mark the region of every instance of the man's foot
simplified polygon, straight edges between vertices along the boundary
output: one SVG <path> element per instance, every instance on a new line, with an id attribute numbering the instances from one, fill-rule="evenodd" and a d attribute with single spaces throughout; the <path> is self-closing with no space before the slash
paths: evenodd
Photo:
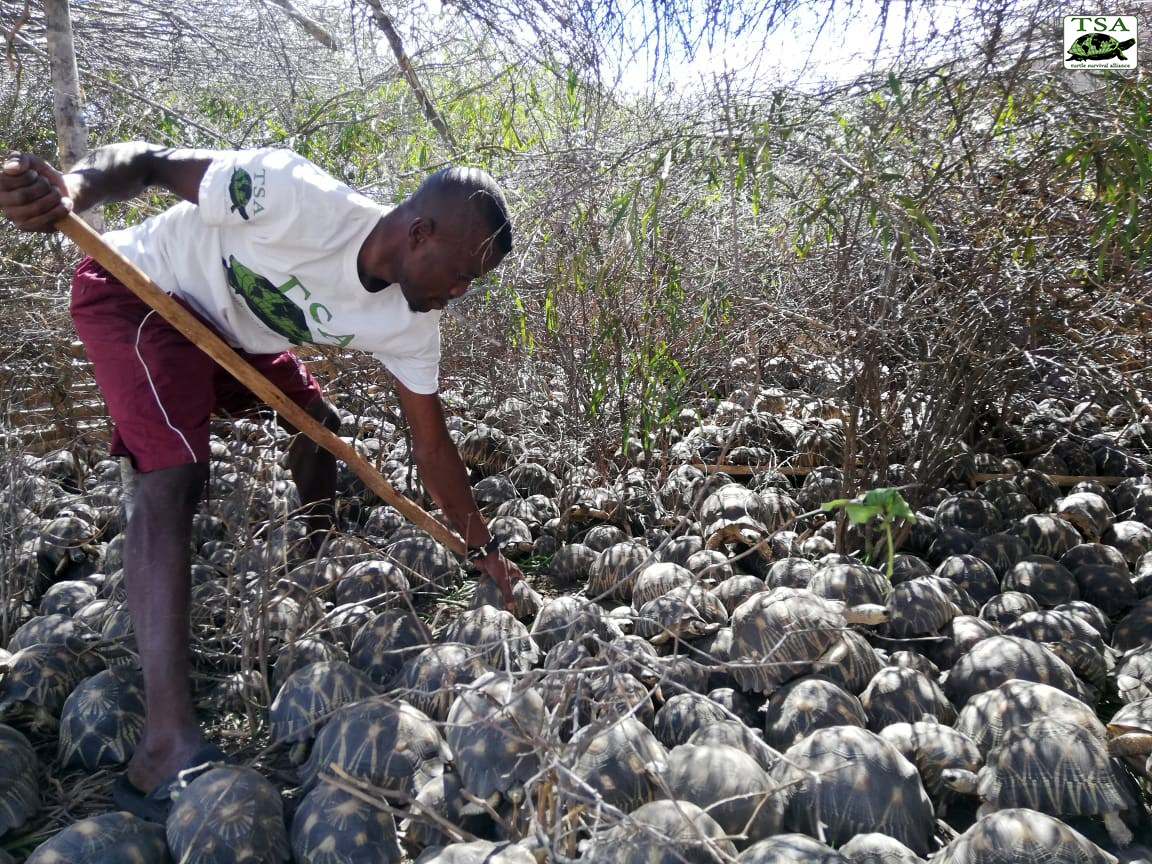
<path id="1" fill-rule="evenodd" d="M 127 771 L 118 778 L 111 789 L 111 796 L 116 807 L 147 821 L 159 823 L 165 823 L 171 809 L 173 792 L 217 764 L 225 761 L 226 757 L 222 750 L 214 744 L 203 744 L 192 753 L 181 767 L 146 792 L 134 784 Z"/>

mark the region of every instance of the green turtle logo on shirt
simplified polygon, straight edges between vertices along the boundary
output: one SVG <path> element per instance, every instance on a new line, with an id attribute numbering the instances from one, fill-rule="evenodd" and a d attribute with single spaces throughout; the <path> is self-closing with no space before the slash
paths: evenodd
<path id="1" fill-rule="evenodd" d="M 253 185 L 251 176 L 245 169 L 237 167 L 232 173 L 229 185 L 229 196 L 233 205 L 231 209 L 232 213 L 238 211 L 243 219 L 247 221 L 249 216 L 245 208 L 252 199 L 253 191 Z"/>
<path id="2" fill-rule="evenodd" d="M 284 289 L 297 283 L 294 278 L 279 288 L 265 277 L 244 266 L 232 255 L 228 260 L 224 262 L 228 283 L 233 290 L 244 299 L 251 312 L 269 328 L 297 345 L 314 342 L 303 310 L 284 296 Z"/>

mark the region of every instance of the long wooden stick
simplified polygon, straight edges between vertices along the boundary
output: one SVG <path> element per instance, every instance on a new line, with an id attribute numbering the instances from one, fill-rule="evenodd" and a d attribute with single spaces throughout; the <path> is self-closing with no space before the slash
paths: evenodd
<path id="1" fill-rule="evenodd" d="M 99 263 L 180 332 L 302 433 L 346 464 L 376 495 L 399 511 L 405 518 L 457 554 L 465 554 L 465 543 L 458 536 L 418 506 L 398 493 L 371 464 L 350 445 L 325 427 L 292 401 L 277 387 L 241 357 L 216 334 L 160 288 L 134 264 L 106 243 L 100 235 L 74 214 L 70 214 L 56 225 L 67 236 L 84 252 Z"/>

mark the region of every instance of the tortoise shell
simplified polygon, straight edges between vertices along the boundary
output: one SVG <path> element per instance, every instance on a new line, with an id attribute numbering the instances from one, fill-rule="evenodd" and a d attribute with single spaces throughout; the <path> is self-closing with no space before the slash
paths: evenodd
<path id="1" fill-rule="evenodd" d="M 85 679 L 70 693 L 63 706 L 60 719 L 57 762 L 64 768 L 82 768 L 92 773 L 102 767 L 127 763 L 143 732 L 145 712 L 143 678 L 141 672 L 133 667 L 118 665 Z"/>
<path id="2" fill-rule="evenodd" d="M 572 765 L 572 776 L 589 790 L 573 783 L 566 791 L 574 807 L 577 802 L 586 802 L 589 807 L 596 806 L 595 798 L 587 794 L 590 789 L 606 803 L 626 813 L 659 797 L 659 779 L 667 761 L 667 752 L 650 730 L 633 717 L 625 716 L 605 725 L 598 724 L 583 727 L 572 736 L 565 764 Z"/>
<path id="3" fill-rule="evenodd" d="M 574 543 L 561 546 L 553 557 L 548 569 L 556 580 L 565 585 L 576 585 L 588 578 L 593 564 L 602 553 L 598 553 L 582 543 Z"/>
<path id="4" fill-rule="evenodd" d="M 702 694 L 685 692 L 673 696 L 666 701 L 655 714 L 652 727 L 657 739 L 666 747 L 670 748 L 686 742 L 696 730 L 707 725 L 728 719 L 728 715 L 724 708 Z"/>
<path id="5" fill-rule="evenodd" d="M 913 723 L 894 722 L 877 733 L 892 745 L 917 768 L 925 788 L 931 798 L 938 803 L 952 795 L 943 781 L 943 771 L 951 769 L 977 771 L 983 763 L 983 755 L 970 737 L 952 727 L 936 721 L 921 721 Z"/>
<path id="6" fill-rule="evenodd" d="M 750 755 L 730 746 L 690 744 L 675 746 L 668 754 L 666 770 L 662 778 L 672 797 L 697 804 L 720 825 L 729 836 L 740 837 L 738 844 L 742 846 L 779 833 L 782 816 L 783 802 L 771 777 Z"/>
<path id="7" fill-rule="evenodd" d="M 391 695 L 409 702 L 415 707 L 433 719 L 442 722 L 446 719 L 456 696 L 456 686 L 472 682 L 492 670 L 476 648 L 455 643 L 439 643 L 425 648 L 405 663 L 402 672 L 394 680 Z"/>
<path id="8" fill-rule="evenodd" d="M 684 800 L 658 800 L 643 805 L 632 812 L 629 817 L 594 839 L 589 859 L 606 864 L 719 864 L 737 852 L 721 826 L 698 806 Z"/>
<path id="9" fill-rule="evenodd" d="M 784 864 L 784 862 L 804 862 L 804 864 L 851 864 L 851 860 L 831 847 L 807 835 L 798 833 L 785 833 L 761 840 L 744 850 L 737 860 L 742 864 Z"/>
<path id="10" fill-rule="evenodd" d="M 1057 861 L 1073 864 L 1115 864 L 1116 859 L 1060 820 L 1044 813 L 1025 808 L 1010 808 L 986 815 L 946 847 L 935 860 L 933 864 L 1046 864 Z"/>
<path id="11" fill-rule="evenodd" d="M 372 559 L 357 562 L 348 567 L 336 582 L 335 597 L 337 605 L 364 603 L 374 607 L 392 605 L 406 596 L 409 590 L 409 581 L 399 566 L 388 560 Z"/>
<path id="12" fill-rule="evenodd" d="M 937 524 L 942 528 L 961 527 L 979 536 L 984 536 L 998 532 L 1003 524 L 1001 514 L 991 502 L 983 496 L 974 493 L 962 495 L 952 495 L 942 501 L 936 508 L 935 517 Z"/>
<path id="13" fill-rule="evenodd" d="M 535 666 L 540 658 L 540 651 L 530 635 L 527 627 L 506 610 L 486 605 L 464 611 L 445 630 L 442 637 L 445 642 L 453 642 L 471 646 L 478 649 L 484 662 L 495 669 L 512 669 L 518 671 L 525 671 Z"/>
<path id="14" fill-rule="evenodd" d="M 932 832 L 935 820 L 933 806 L 913 765 L 890 744 L 875 733 L 853 726 L 838 726 L 817 730 L 788 749 L 772 777 L 785 790 L 786 802 L 782 830 L 814 834 L 821 830 L 830 844 L 841 845 L 860 832 L 881 831 L 907 846 L 919 855 L 926 855 L 935 847 Z"/>
<path id="15" fill-rule="evenodd" d="M 781 588 L 755 595 L 742 603 L 732 612 L 731 623 L 733 635 L 733 674 L 743 689 L 758 692 L 771 692 L 786 681 L 810 672 L 823 653 L 835 643 L 840 632 L 846 625 L 843 615 L 815 594 L 803 589 Z"/>
<path id="16" fill-rule="evenodd" d="M 391 812 L 375 806 L 344 790 L 328 783 L 321 783 L 306 794 L 293 815 L 289 840 L 294 859 L 312 864 L 343 864 L 368 857 L 383 864 L 398 864 L 403 858 L 397 839 L 395 819 Z"/>
<path id="17" fill-rule="evenodd" d="M 307 665 L 292 673 L 278 692 L 269 710 L 270 733 L 274 742 L 299 744 L 311 741 L 336 708 L 377 694 L 377 688 L 366 675 L 344 661 L 325 661 Z M 302 762 L 307 746 L 293 748 L 293 761 Z"/>
<path id="18" fill-rule="evenodd" d="M 539 693 L 532 688 L 518 684 L 507 673 L 491 672 L 461 688 L 447 718 L 445 733 L 464 787 L 478 797 L 486 800 L 497 793 L 513 801 L 522 800 L 526 785 L 538 772 L 540 765 L 540 747 L 545 725 L 545 705 Z"/>
<path id="19" fill-rule="evenodd" d="M 172 860 L 166 841 L 164 826 L 144 821 L 124 811 L 99 815 L 75 822 L 39 846 L 26 860 L 35 864 L 166 864 Z"/>
<path id="20" fill-rule="evenodd" d="M 764 707 L 764 740 L 771 748 L 786 749 L 818 729 L 844 725 L 865 727 L 867 719 L 863 706 L 858 698 L 833 681 L 818 675 L 809 675 L 787 683 L 769 697 Z"/>
<path id="21" fill-rule="evenodd" d="M 1074 696 L 1083 696 L 1083 690 L 1071 669 L 1048 649 L 1030 640 L 1004 635 L 998 635 L 981 640 L 952 667 L 944 684 L 945 693 L 957 708 L 963 707 L 973 696 L 996 687 L 1008 680 L 1014 678 L 1050 684 Z"/>
<path id="22" fill-rule="evenodd" d="M 406 703 L 383 696 L 375 696 L 337 709 L 317 736 L 309 758 L 300 769 L 301 786 L 309 789 L 323 782 L 323 774 L 337 767 L 343 772 L 373 785 L 414 796 L 425 783 L 442 773 L 452 756 L 435 723 L 421 712 Z"/>
<path id="23" fill-rule="evenodd" d="M 904 722 L 915 723 L 929 716 L 949 725 L 956 719 L 956 711 L 937 682 L 921 672 L 910 668 L 889 666 L 879 671 L 859 698 L 867 716 L 867 727 L 873 731 L 879 732 L 892 723 Z"/>
<path id="24" fill-rule="evenodd" d="M 1079 587 L 1075 576 L 1057 561 L 1047 555 L 1031 555 L 1021 560 L 1006 573 L 1001 584 L 1003 591 L 1020 591 L 1034 597 L 1041 607 L 1049 608 L 1079 598 Z"/>
<path id="25" fill-rule="evenodd" d="M 406 662 L 429 644 L 429 635 L 423 622 L 409 609 L 389 609 L 381 612 L 362 626 L 353 639 L 349 651 L 348 662 L 354 667 L 365 673 L 370 679 L 383 688 L 389 687 Z"/>
<path id="26" fill-rule="evenodd" d="M 0 723 L 0 838 L 12 830 L 20 827 L 40 809 L 40 789 L 37 767 L 37 756 L 29 740 L 20 731 Z"/>
<path id="27" fill-rule="evenodd" d="M 957 614 L 959 610 L 933 577 L 920 577 L 894 585 L 885 603 L 888 611 L 887 632 L 896 637 L 902 638 L 935 634 Z"/>
<path id="28" fill-rule="evenodd" d="M 637 571 L 645 565 L 651 557 L 651 552 L 644 543 L 637 541 L 626 541 L 612 545 L 598 553 L 587 570 L 587 594 L 591 599 L 610 598 L 622 603 L 629 603 L 632 599 L 632 588 Z"/>
<path id="29" fill-rule="evenodd" d="M 242 861 L 263 864 L 279 864 L 290 860 L 290 844 L 285 826 L 282 802 L 279 791 L 254 769 L 226 766 L 213 768 L 198 776 L 179 791 L 165 826 L 169 847 L 176 860 L 190 864 L 229 864 Z"/>
<path id="30" fill-rule="evenodd" d="M 1024 680 L 1011 679 L 997 687 L 973 696 L 959 713 L 953 728 L 973 741 L 983 756 L 997 748 L 1007 730 L 1024 726 L 1041 717 L 1066 717 L 1082 728 L 1087 728 L 1103 740 L 1106 730 L 1091 708 L 1080 699 L 1050 685 Z"/>
<path id="31" fill-rule="evenodd" d="M 85 640 L 74 636 L 57 642 L 34 644 L 13 653 L 6 663 L 0 679 L 0 718 L 29 717 L 34 728 L 51 728 L 56 726 L 58 716 L 68 696 L 80 681 L 100 670 L 105 662 Z"/>

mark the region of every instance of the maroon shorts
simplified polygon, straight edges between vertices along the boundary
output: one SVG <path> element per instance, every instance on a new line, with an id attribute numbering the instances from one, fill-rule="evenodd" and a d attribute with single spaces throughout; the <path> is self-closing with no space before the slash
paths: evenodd
<path id="1" fill-rule="evenodd" d="M 209 461 L 209 421 L 213 412 L 234 416 L 249 413 L 262 405 L 258 398 L 90 257 L 78 266 L 72 283 L 71 315 L 114 424 L 110 450 L 113 456 L 129 456 L 138 471 L 149 472 L 183 464 Z M 305 409 L 324 395 L 319 385 L 294 353 L 254 354 L 236 351 L 296 403 Z"/>

